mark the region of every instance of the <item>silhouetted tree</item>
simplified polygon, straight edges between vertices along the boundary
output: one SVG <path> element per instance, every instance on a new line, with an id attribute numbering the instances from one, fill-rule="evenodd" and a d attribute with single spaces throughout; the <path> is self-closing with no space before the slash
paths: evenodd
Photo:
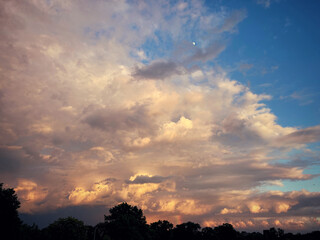
<path id="1" fill-rule="evenodd" d="M 228 223 L 225 223 L 219 226 L 214 228 L 214 230 L 220 239 L 224 239 L 233 240 L 237 238 L 237 232 L 233 227 L 232 225 Z"/>
<path id="2" fill-rule="evenodd" d="M 20 233 L 19 240 L 43 240 L 42 233 L 41 235 L 41 230 L 39 229 L 37 225 L 34 224 L 30 226 L 31 225 L 26 224 L 22 224 L 20 229 Z"/>
<path id="3" fill-rule="evenodd" d="M 11 239 L 13 240 L 18 238 L 21 224 L 21 221 L 19 217 L 17 209 L 20 207 L 20 203 L 15 192 L 13 188 L 3 188 L 3 183 L 0 183 L 0 238 L 3 239 Z"/>
<path id="4" fill-rule="evenodd" d="M 205 240 L 218 240 L 218 237 L 215 231 L 210 227 L 207 227 L 203 228 L 201 232 L 202 234 L 202 239 Z"/>
<path id="5" fill-rule="evenodd" d="M 253 233 L 248 233 L 246 237 L 245 235 L 245 239 L 248 240 L 263 240 L 263 235 L 259 232 L 251 232 Z"/>
<path id="6" fill-rule="evenodd" d="M 280 228 L 277 229 L 278 234 L 278 238 L 280 239 L 284 239 L 284 230 Z"/>
<path id="7" fill-rule="evenodd" d="M 85 225 L 86 237 L 86 239 L 90 240 L 94 239 L 94 227 L 89 225 Z"/>
<path id="8" fill-rule="evenodd" d="M 183 223 L 179 225 L 175 226 L 177 227 L 173 229 L 173 235 L 175 240 L 194 240 L 198 239 L 201 235 L 199 231 L 201 228 L 199 224 L 191 222 L 186 222 L 188 223 Z"/>
<path id="9" fill-rule="evenodd" d="M 320 231 L 314 231 L 310 233 L 308 233 L 306 234 L 306 238 L 304 239 L 313 240 L 319 240 L 320 238 Z"/>
<path id="10" fill-rule="evenodd" d="M 93 232 L 92 230 L 92 235 L 93 237 L 88 239 L 101 240 L 107 240 L 107 239 L 109 240 L 110 238 L 107 233 L 107 224 L 105 223 L 99 223 L 94 227 L 92 228 Z"/>
<path id="11" fill-rule="evenodd" d="M 112 240 L 124 240 L 122 239 L 131 240 L 145 240 L 150 239 L 150 232 L 146 220 L 145 216 L 143 214 L 142 210 L 137 208 L 136 206 L 132 206 L 126 203 L 122 203 L 114 207 L 109 210 L 110 214 L 109 216 L 105 216 L 105 226 L 107 230 L 107 234 L 111 237 Z"/>
<path id="12" fill-rule="evenodd" d="M 43 234 L 45 239 L 52 240 L 86 240 L 86 228 L 83 222 L 75 218 L 71 217 L 66 217 L 68 218 L 60 218 L 48 226 L 47 228 L 43 229 Z"/>
<path id="13" fill-rule="evenodd" d="M 283 230 L 280 228 L 276 229 L 273 227 L 268 230 L 264 230 L 263 233 L 264 239 L 268 240 L 283 239 L 284 239 L 284 230 Z"/>
<path id="14" fill-rule="evenodd" d="M 156 222 L 150 224 L 150 228 L 152 232 L 153 239 L 158 240 L 167 240 L 171 238 L 172 231 L 173 227 L 173 224 L 165 220 L 162 221 L 160 220 Z"/>

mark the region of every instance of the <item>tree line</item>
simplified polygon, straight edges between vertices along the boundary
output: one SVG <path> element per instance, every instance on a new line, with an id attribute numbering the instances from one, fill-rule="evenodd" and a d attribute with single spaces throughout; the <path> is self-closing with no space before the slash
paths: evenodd
<path id="1" fill-rule="evenodd" d="M 83 222 L 73 217 L 61 218 L 55 221 L 45 228 L 39 229 L 37 225 L 29 225 L 22 222 L 19 217 L 18 210 L 20 203 L 14 189 L 10 188 L 3 188 L 3 184 L 0 182 L 0 239 L 7 240 L 277 240 L 320 240 L 320 231 L 316 231 L 304 234 L 299 234 L 286 233 L 281 229 L 271 228 L 262 232 L 240 232 L 235 230 L 231 224 L 225 223 L 219 226 L 213 228 L 207 227 L 202 228 L 198 223 L 191 222 L 187 222 L 174 226 L 169 221 L 161 220 L 148 224 L 142 210 L 134 206 L 132 206 L 124 202 L 110 209 L 109 214 L 104 216 L 104 221 L 94 226 L 85 225 Z"/>

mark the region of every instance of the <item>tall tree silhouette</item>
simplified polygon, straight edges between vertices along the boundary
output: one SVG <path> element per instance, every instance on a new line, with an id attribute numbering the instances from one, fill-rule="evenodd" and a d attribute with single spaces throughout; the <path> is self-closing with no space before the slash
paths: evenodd
<path id="1" fill-rule="evenodd" d="M 152 232 L 153 238 L 153 239 L 158 240 L 167 240 L 171 238 L 172 231 L 173 227 L 173 224 L 165 220 L 162 221 L 160 220 L 156 222 L 150 224 L 150 228 Z"/>
<path id="2" fill-rule="evenodd" d="M 183 223 L 176 226 L 177 227 L 173 229 L 173 235 L 175 240 L 194 240 L 199 239 L 201 235 L 199 231 L 201 228 L 199 224 L 191 222 L 186 222 L 188 223 Z"/>
<path id="3" fill-rule="evenodd" d="M 150 239 L 150 232 L 147 224 L 146 219 L 141 209 L 138 209 L 135 205 L 134 207 L 126 203 L 122 203 L 114 207 L 109 210 L 110 214 L 109 216 L 105 216 L 105 226 L 108 234 L 111 239 L 116 240 L 124 240 L 122 239 L 131 240 L 145 240 Z"/>
<path id="4" fill-rule="evenodd" d="M 220 239 L 224 239 L 233 240 L 237 238 L 237 232 L 233 227 L 231 224 L 227 223 L 223 223 L 223 224 L 219 226 L 214 228 L 214 230 L 217 234 L 219 238 Z"/>
<path id="5" fill-rule="evenodd" d="M 0 238 L 3 239 L 17 239 L 19 235 L 20 225 L 21 227 L 21 221 L 19 217 L 17 209 L 20 207 L 20 203 L 15 193 L 14 189 L 10 188 L 3 188 L 3 183 L 0 183 Z"/>

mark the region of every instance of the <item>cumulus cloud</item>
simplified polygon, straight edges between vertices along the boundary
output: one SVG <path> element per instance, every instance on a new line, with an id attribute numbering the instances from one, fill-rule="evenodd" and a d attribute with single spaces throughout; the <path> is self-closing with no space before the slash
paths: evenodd
<path id="1" fill-rule="evenodd" d="M 208 62 L 216 58 L 227 46 L 226 36 L 234 31 L 238 23 L 246 17 L 245 11 L 223 12 L 210 12 L 198 1 L 172 3 L 149 1 L 128 2 L 124 1 L 69 2 L 36 0 L 29 3 L 18 1 L 2 1 L 0 9 L 2 25 L 0 33 L 1 63 L 0 76 L 2 80 L 0 90 L 1 117 L 0 122 L 0 171 L 4 182 L 15 187 L 22 202 L 21 211 L 35 214 L 82 205 L 111 206 L 123 201 L 137 205 L 144 210 L 149 221 L 165 218 L 175 223 L 182 221 L 194 220 L 206 225 L 228 221 L 243 227 L 268 226 L 276 221 L 279 226 L 287 226 L 291 224 L 315 225 L 314 214 L 306 206 L 306 202 L 317 207 L 318 194 L 305 191 L 282 193 L 263 192 L 258 189 L 268 183 L 279 183 L 283 180 L 302 181 L 316 177 L 304 171 L 309 164 L 294 164 L 289 150 L 311 151 L 306 144 L 319 141 L 319 126 L 303 129 L 278 125 L 275 116 L 265 103 L 271 96 L 254 93 L 238 82 L 229 78 L 223 69 L 212 68 Z M 220 29 L 214 36 L 206 34 L 213 29 Z M 288 164 L 276 163 L 281 159 L 288 159 Z M 198 45 L 192 46 L 193 38 L 197 38 Z M 301 219 L 293 221 L 296 213 Z M 147 79 L 164 80 L 160 81 L 146 81 Z M 190 29 L 195 33 L 190 37 Z"/>

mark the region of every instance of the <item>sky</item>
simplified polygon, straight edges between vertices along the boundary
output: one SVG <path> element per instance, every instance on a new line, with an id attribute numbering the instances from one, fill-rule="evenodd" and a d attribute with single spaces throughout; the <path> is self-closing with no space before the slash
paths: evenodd
<path id="1" fill-rule="evenodd" d="M 320 121 L 320 29 L 319 1 L 278 0 L 154 1 L 130 0 L 107 1 L 101 0 L 38 0 L 24 1 L 0 1 L 0 182 L 15 189 L 21 202 L 20 214 L 23 220 L 44 227 L 58 218 L 71 215 L 93 225 L 101 221 L 109 208 L 125 201 L 142 209 L 149 223 L 164 219 L 176 224 L 191 221 L 213 228 L 225 222 L 231 223 L 237 230 L 259 231 L 273 227 L 295 232 L 313 231 L 320 228 Z"/>

